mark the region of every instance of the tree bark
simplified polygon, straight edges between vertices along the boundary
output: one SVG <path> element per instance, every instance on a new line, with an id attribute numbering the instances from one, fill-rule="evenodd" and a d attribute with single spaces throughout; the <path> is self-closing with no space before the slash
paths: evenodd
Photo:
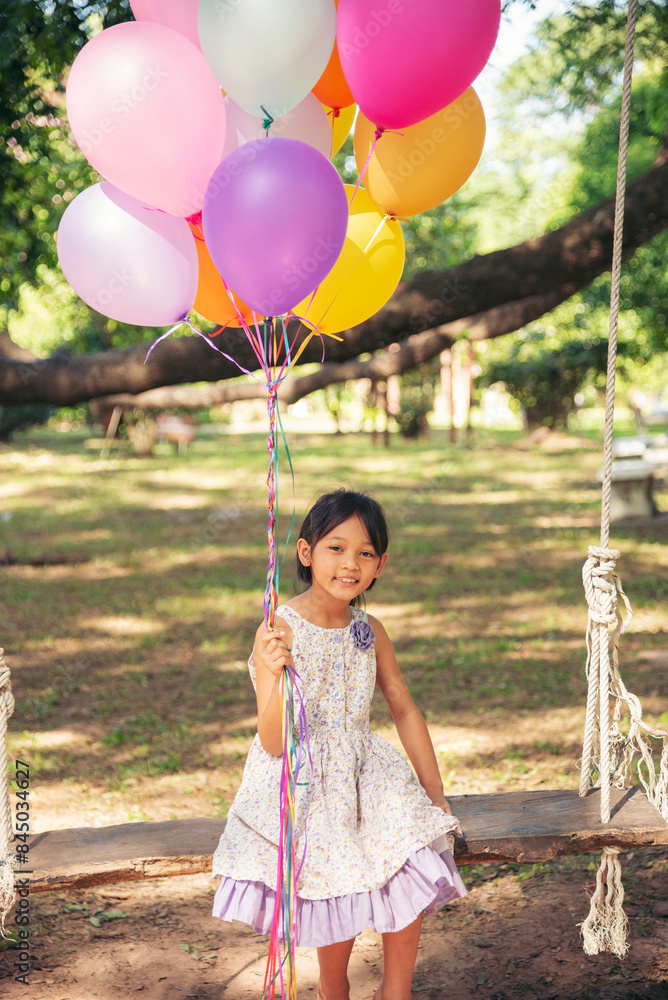
<path id="1" fill-rule="evenodd" d="M 524 325 L 523 303 L 545 299 L 545 312 L 586 286 L 611 265 L 615 199 L 608 198 L 556 230 L 516 246 L 474 258 L 444 272 L 421 272 L 410 282 L 401 283 L 390 301 L 374 317 L 341 335 L 342 341 L 325 340 L 327 361 L 341 363 L 397 342 L 409 343 L 411 335 L 448 327 L 456 321 L 470 323 L 467 317 L 476 317 L 476 340 L 497 336 Z M 148 343 L 129 348 L 108 350 L 95 355 L 71 356 L 61 351 L 48 359 L 31 362 L 0 354 L 0 403 L 40 401 L 66 406 L 113 393 L 138 394 L 157 387 L 199 381 L 215 381 L 239 375 L 237 367 L 198 338 L 173 337 L 159 345 L 144 365 Z M 655 165 L 627 188 L 623 251 L 625 259 L 668 226 L 668 158 L 663 150 Z M 248 369 L 258 364 L 242 330 L 226 330 L 216 339 L 223 349 Z M 516 326 L 495 326 L 499 308 L 517 309 Z M 301 356 L 302 362 L 320 361 L 323 349 L 316 337 Z"/>
<path id="2" fill-rule="evenodd" d="M 477 341 L 511 332 L 542 315 L 561 300 L 559 290 L 550 295 L 538 296 L 490 310 L 486 313 L 463 319 L 410 337 L 402 343 L 392 345 L 365 361 L 327 362 L 310 374 L 302 376 L 288 375 L 281 384 L 278 395 L 282 402 L 290 404 L 311 393 L 332 384 L 359 379 L 383 380 L 411 369 L 431 359 L 450 346 L 457 337 L 465 335 L 469 341 Z M 212 384 L 204 388 L 181 386 L 167 386 L 136 394 L 115 394 L 98 398 L 95 403 L 104 409 L 118 406 L 151 409 L 183 408 L 198 409 L 244 399 L 264 398 L 267 390 L 261 381 L 229 384 Z"/>

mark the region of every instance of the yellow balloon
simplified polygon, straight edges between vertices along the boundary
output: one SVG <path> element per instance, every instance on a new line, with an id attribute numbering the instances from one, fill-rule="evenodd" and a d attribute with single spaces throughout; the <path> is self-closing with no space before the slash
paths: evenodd
<path id="1" fill-rule="evenodd" d="M 335 111 L 326 105 L 323 105 L 327 113 L 333 135 L 333 146 L 330 160 L 342 146 L 351 131 L 357 109 L 357 105 L 353 104 L 339 110 L 337 115 Z"/>
<path id="2" fill-rule="evenodd" d="M 391 296 L 400 280 L 405 260 L 405 242 L 400 224 L 395 220 L 388 219 L 378 208 L 364 189 L 359 188 L 352 202 L 355 185 L 345 185 L 349 206 L 349 222 L 344 246 L 333 268 L 320 284 L 314 296 L 307 296 L 293 311 L 296 316 L 308 318 L 324 334 L 336 333 L 350 328 L 374 315 Z"/>
<path id="3" fill-rule="evenodd" d="M 434 207 L 453 195 L 468 179 L 481 157 L 486 132 L 484 112 L 474 88 L 469 87 L 459 98 L 430 117 L 399 131 L 403 134 L 387 131 L 380 136 L 363 179 L 364 185 L 377 205 L 394 217 L 412 216 Z M 354 144 L 357 167 L 361 173 L 375 139 L 375 127 L 360 111 L 355 129 Z"/>

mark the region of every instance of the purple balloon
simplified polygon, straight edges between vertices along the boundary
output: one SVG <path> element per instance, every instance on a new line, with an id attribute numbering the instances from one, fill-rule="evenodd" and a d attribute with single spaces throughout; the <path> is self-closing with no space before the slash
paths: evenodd
<path id="1" fill-rule="evenodd" d="M 348 220 L 348 204 L 343 182 L 328 159 L 310 145 L 294 139 L 269 136 L 246 143 L 225 157 L 214 172 L 207 187 L 202 214 L 203 233 L 210 255 L 223 278 L 247 305 L 260 314 L 271 316 L 285 313 L 313 291 L 333 267 L 345 242 Z"/>

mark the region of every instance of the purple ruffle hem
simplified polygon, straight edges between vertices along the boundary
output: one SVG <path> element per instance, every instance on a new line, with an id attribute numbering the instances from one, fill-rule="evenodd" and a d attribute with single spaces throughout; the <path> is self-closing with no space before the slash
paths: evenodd
<path id="1" fill-rule="evenodd" d="M 295 939 L 298 946 L 319 947 L 354 938 L 366 927 L 380 933 L 399 931 L 414 921 L 421 912 L 432 913 L 454 899 L 466 895 L 467 891 L 457 869 L 451 852 L 447 849 L 439 853 L 428 845 L 412 853 L 404 864 L 381 888 L 329 898 L 312 900 L 296 896 Z M 276 890 L 259 881 L 244 881 L 222 876 L 214 897 L 212 916 L 228 921 L 238 920 L 248 924 L 261 935 L 271 935 Z"/>

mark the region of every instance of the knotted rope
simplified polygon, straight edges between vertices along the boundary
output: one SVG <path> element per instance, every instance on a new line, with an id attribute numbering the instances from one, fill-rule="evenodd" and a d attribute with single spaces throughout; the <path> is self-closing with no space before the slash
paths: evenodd
<path id="1" fill-rule="evenodd" d="M 619 671 L 619 639 L 632 620 L 632 611 L 615 568 L 621 552 L 609 548 L 615 382 L 623 234 L 623 224 L 637 0 L 629 0 L 627 20 L 613 245 L 605 419 L 600 546 L 591 546 L 583 570 L 583 581 L 588 607 L 586 675 L 588 690 L 579 794 L 584 797 L 598 775 L 601 794 L 601 823 L 610 822 L 610 786 L 622 787 L 631 782 L 633 758 L 639 754 L 638 776 L 650 801 L 668 822 L 668 733 L 650 729 L 642 720 L 642 710 L 638 698 L 627 691 Z M 622 958 L 628 951 L 627 938 L 628 923 L 623 910 L 624 894 L 618 848 L 605 846 L 597 876 L 597 888 L 591 900 L 590 914 L 581 926 L 585 953 L 592 955 L 608 950 Z M 663 739 L 660 769 L 657 777 L 651 753 L 651 738 Z M 628 734 L 624 736 L 619 727 L 624 704 L 631 718 Z M 622 598 L 627 613 L 623 620 L 618 607 L 618 594 Z M 614 712 L 610 718 L 610 694 L 615 698 Z"/>
<path id="2" fill-rule="evenodd" d="M 9 780 L 5 752 L 0 770 L 0 932 L 3 938 L 9 937 L 5 933 L 5 920 L 16 899 L 15 880 L 14 872 L 19 868 L 19 858 L 10 848 L 14 834 L 10 799 Z M 14 710 L 14 700 L 11 690 L 10 671 L 4 660 L 4 650 L 0 647 L 0 746 L 4 749 L 6 745 L 8 722 Z"/>
<path id="3" fill-rule="evenodd" d="M 627 953 L 628 921 L 623 909 L 624 890 L 621 879 L 621 867 L 618 856 L 620 848 L 606 847 L 603 851 L 601 863 L 597 872 L 596 889 L 591 901 L 590 913 L 582 925 L 584 941 L 583 947 L 586 954 L 593 955 L 605 950 L 622 957 Z"/>

